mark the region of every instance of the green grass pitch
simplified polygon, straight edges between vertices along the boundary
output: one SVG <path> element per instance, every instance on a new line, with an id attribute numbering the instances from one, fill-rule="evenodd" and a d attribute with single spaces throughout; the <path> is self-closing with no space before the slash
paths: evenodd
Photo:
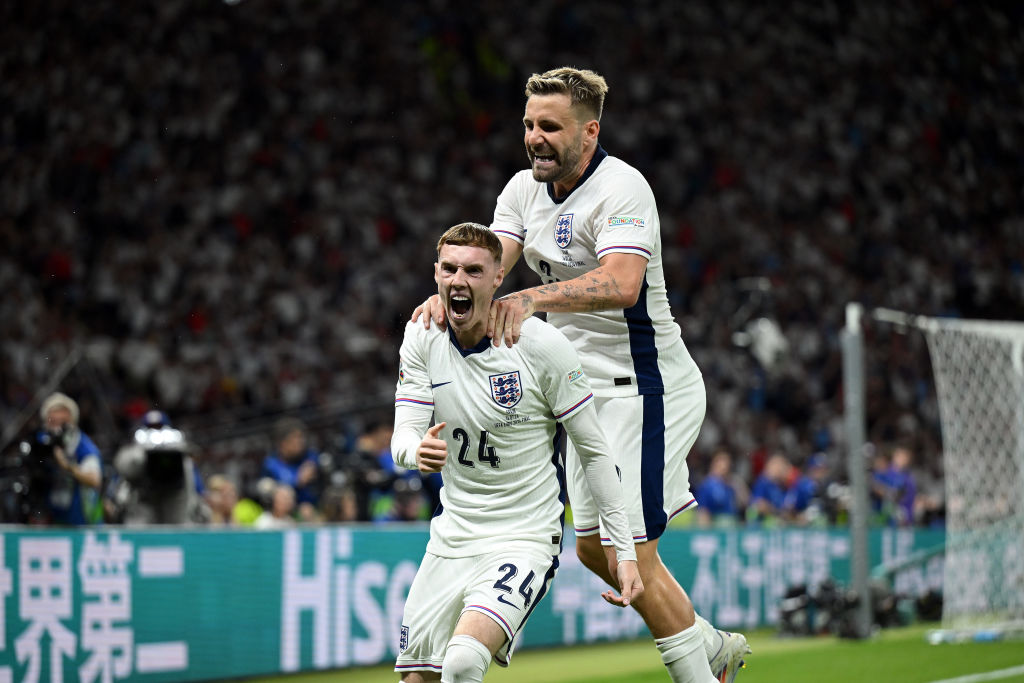
<path id="1" fill-rule="evenodd" d="M 928 683 L 976 674 L 974 681 L 998 681 L 1002 683 L 1024 683 L 1024 641 L 930 645 L 924 640 L 928 627 L 914 626 L 900 629 L 889 629 L 866 641 L 847 641 L 829 637 L 782 639 L 769 630 L 748 634 L 754 652 L 736 683 Z M 525 650 L 516 654 L 510 668 L 491 667 L 485 679 L 487 683 L 666 683 L 668 679 L 653 644 L 647 640 L 622 643 L 605 643 L 561 649 Z M 262 683 L 393 683 L 399 679 L 389 666 L 254 679 Z M 1014 675 L 976 676 L 1018 668 Z"/>

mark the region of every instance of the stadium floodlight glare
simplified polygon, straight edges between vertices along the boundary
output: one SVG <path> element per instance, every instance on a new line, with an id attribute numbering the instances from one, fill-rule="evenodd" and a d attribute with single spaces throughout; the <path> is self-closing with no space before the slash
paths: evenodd
<path id="1" fill-rule="evenodd" d="M 185 450 L 186 442 L 184 436 L 181 431 L 168 427 L 163 427 L 158 429 L 150 428 L 139 428 L 134 435 L 134 441 L 146 450 Z"/>

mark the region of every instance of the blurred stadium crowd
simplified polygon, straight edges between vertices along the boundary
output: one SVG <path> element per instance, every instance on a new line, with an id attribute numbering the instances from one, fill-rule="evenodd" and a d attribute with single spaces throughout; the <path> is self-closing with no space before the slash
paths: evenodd
<path id="1" fill-rule="evenodd" d="M 57 386 L 80 401 L 83 423 L 108 460 L 149 408 L 158 408 L 195 439 L 197 471 L 254 492 L 280 418 L 301 418 L 317 451 L 352 457 L 380 423 L 388 423 L 401 331 L 413 308 L 430 292 L 434 241 L 441 230 L 463 219 L 489 223 L 494 201 L 506 180 L 526 163 L 521 144 L 522 84 L 531 73 L 566 63 L 596 69 L 611 85 L 602 123 L 602 146 L 645 172 L 659 202 L 671 300 L 689 348 L 706 376 L 708 416 L 690 463 L 696 490 L 719 448 L 727 452 L 741 507 L 727 518 L 763 520 L 773 514 L 743 496 L 784 459 L 786 487 L 823 465 L 841 501 L 841 364 L 838 336 L 849 300 L 928 315 L 1024 319 L 1024 22 L 1017 4 L 953 2 L 631 2 L 539 0 L 528 11 L 503 1 L 363 3 L 354 0 L 136 3 L 48 1 L 0 5 L 0 209 L 0 418 L 6 441 L 32 425 L 40 397 Z M 907 449 L 923 504 L 888 518 L 905 524 L 941 516 L 941 441 L 932 378 L 923 339 L 879 326 L 868 328 L 868 435 L 882 457 Z M 356 517 L 370 517 L 370 484 L 360 484 Z M 509 286 L 533 283 L 521 271 Z"/>

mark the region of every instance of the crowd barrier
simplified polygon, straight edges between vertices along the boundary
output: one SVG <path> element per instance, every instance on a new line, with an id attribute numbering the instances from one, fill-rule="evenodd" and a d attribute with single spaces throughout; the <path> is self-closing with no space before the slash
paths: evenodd
<path id="1" fill-rule="evenodd" d="M 427 541 L 427 526 L 328 525 L 284 531 L 96 528 L 88 530 L 40 530 L 0 526 L 0 683 L 50 681 L 191 681 L 370 665 L 393 660 L 398 648 L 403 603 Z M 668 530 L 659 545 L 662 558 L 690 593 L 699 611 L 721 627 L 744 628 L 775 624 L 778 602 L 788 586 L 801 582 L 812 586 L 829 577 L 843 584 L 849 580 L 851 543 L 846 529 L 797 529 Z M 570 531 L 551 592 L 534 611 L 518 647 L 533 647 L 632 638 L 645 634 L 645 627 L 634 611 L 610 607 L 599 597 L 604 586 L 578 563 Z M 921 549 L 943 543 L 942 531 L 879 528 L 870 535 L 873 564 L 890 563 Z M 914 593 L 942 585 L 941 556 L 932 562 L 909 568 L 896 578 L 898 590 Z"/>

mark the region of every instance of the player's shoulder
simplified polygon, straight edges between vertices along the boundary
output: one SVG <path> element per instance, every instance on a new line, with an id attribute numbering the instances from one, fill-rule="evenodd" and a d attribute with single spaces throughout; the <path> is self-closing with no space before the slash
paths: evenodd
<path id="1" fill-rule="evenodd" d="M 521 328 L 521 336 L 530 339 L 548 339 L 552 337 L 564 338 L 563 333 L 546 321 L 536 316 L 531 316 L 524 321 Z"/>
<path id="2" fill-rule="evenodd" d="M 551 324 L 535 316 L 525 320 L 521 328 L 519 344 L 524 345 L 524 350 L 528 352 L 547 356 L 558 353 L 574 352 L 571 343 L 563 333 Z"/>
<path id="3" fill-rule="evenodd" d="M 421 319 L 415 321 L 411 320 L 407 321 L 404 332 L 404 342 L 409 343 L 426 345 L 447 337 L 447 331 L 440 328 L 432 322 L 429 328 L 425 328 Z"/>
<path id="4" fill-rule="evenodd" d="M 626 180 L 644 185 L 648 185 L 646 180 L 641 171 L 620 158 L 612 156 L 608 156 L 601 163 L 598 169 L 600 177 L 613 178 L 617 181 Z"/>

